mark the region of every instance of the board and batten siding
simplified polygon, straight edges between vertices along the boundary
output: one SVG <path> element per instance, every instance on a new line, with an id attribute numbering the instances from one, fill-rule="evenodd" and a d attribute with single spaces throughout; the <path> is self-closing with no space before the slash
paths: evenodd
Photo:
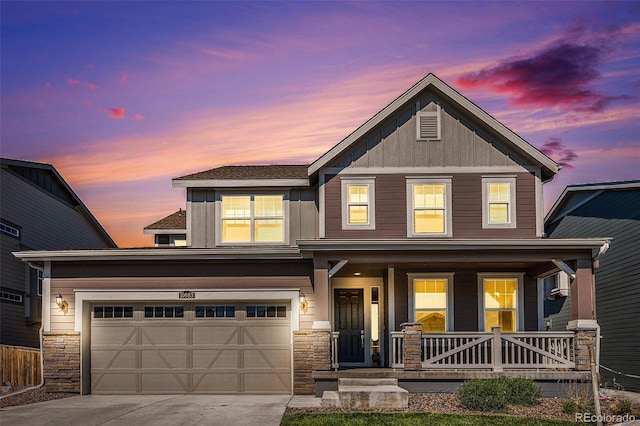
<path id="1" fill-rule="evenodd" d="M 187 193 L 187 244 L 193 248 L 216 247 L 216 220 L 217 222 L 215 204 L 219 196 L 214 189 L 188 188 Z M 305 239 L 318 238 L 318 211 L 315 194 L 318 188 L 292 188 L 285 191 L 279 188 L 250 190 L 242 188 L 238 193 L 249 193 L 258 194 L 262 192 L 276 193 L 284 191 L 288 194 L 289 246 L 295 246 L 298 239 Z M 231 193 L 234 191 L 226 190 L 223 193 Z"/>
<path id="2" fill-rule="evenodd" d="M 460 173 L 451 175 L 452 187 L 452 238 L 536 238 L 535 177 L 529 173 L 516 173 L 516 229 L 482 229 L 482 176 L 492 176 L 485 173 Z M 377 174 L 375 178 L 375 229 L 359 230 L 342 230 L 342 206 L 340 175 L 326 176 L 326 182 L 324 186 L 325 206 L 325 237 L 330 238 L 362 238 L 366 239 L 385 238 L 393 238 L 402 239 L 407 237 L 407 197 L 406 192 L 407 178 L 412 176 L 405 174 Z M 430 175 L 421 174 L 415 176 L 426 177 Z M 359 177 L 350 173 L 349 177 Z M 362 177 L 372 177 L 363 173 Z"/>
<path id="3" fill-rule="evenodd" d="M 514 152 L 509 152 L 500 141 L 497 135 L 493 135 L 481 122 L 465 115 L 451 105 L 427 92 L 424 92 L 409 102 L 395 114 L 374 128 L 353 145 L 352 149 L 338 158 L 329 167 L 437 167 L 453 166 L 457 167 L 526 166 L 525 161 Z M 418 140 L 416 132 L 416 111 L 436 111 L 438 103 L 441 107 L 441 140 L 433 141 Z M 423 106 L 420 110 L 416 109 L 416 102 Z"/>
<path id="4" fill-rule="evenodd" d="M 603 192 L 548 226 L 547 231 L 550 238 L 596 238 L 611 237 L 612 241 L 609 249 L 599 261 L 600 265 L 595 271 L 596 301 L 596 317 L 601 329 L 601 353 L 600 361 L 603 366 L 630 375 L 640 376 L 640 317 L 637 310 L 640 305 L 640 228 L 640 190 L 636 188 L 627 190 L 609 190 Z M 640 391 L 640 379 L 611 373 L 604 369 L 600 369 L 603 380 L 611 384 L 613 379 L 626 390 Z M 567 297 L 559 314 L 550 317 L 553 329 L 561 329 L 565 327 L 570 309 L 570 301 Z M 571 205 L 575 205 L 585 197 L 578 196 L 575 200 L 571 200 Z"/>

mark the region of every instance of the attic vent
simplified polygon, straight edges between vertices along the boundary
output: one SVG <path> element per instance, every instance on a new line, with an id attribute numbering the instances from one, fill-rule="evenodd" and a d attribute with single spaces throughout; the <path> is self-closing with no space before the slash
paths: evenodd
<path id="1" fill-rule="evenodd" d="M 438 111 L 428 112 L 418 112 L 417 117 L 417 140 L 441 140 L 440 110 L 438 107 Z"/>

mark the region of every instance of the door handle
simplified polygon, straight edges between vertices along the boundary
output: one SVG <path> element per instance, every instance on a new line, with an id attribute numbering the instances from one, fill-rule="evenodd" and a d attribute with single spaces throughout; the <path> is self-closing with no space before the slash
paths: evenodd
<path id="1" fill-rule="evenodd" d="M 364 341 L 364 330 L 361 330 L 361 344 L 363 348 L 365 344 Z"/>

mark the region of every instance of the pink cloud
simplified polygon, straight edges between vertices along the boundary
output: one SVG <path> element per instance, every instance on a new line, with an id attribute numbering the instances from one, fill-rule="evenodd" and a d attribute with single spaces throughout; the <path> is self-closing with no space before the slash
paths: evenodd
<path id="1" fill-rule="evenodd" d="M 122 73 L 119 78 L 119 82 L 121 85 L 125 85 L 128 81 L 128 74 L 126 73 Z"/>
<path id="2" fill-rule="evenodd" d="M 456 84 L 463 89 L 485 89 L 492 92 L 507 95 L 511 105 L 518 106 L 558 107 L 563 110 L 582 112 L 599 112 L 605 109 L 612 101 L 630 98 L 624 95 L 614 96 L 602 93 L 592 88 L 593 84 L 602 77 L 597 68 L 603 61 L 612 40 L 624 34 L 624 29 L 606 30 L 606 39 L 603 34 L 595 36 L 582 27 L 577 27 L 539 50 L 519 57 L 506 59 L 493 66 L 488 66 L 478 71 L 465 73 L 457 79 Z"/>
<path id="3" fill-rule="evenodd" d="M 125 117 L 125 108 L 123 107 L 113 108 L 103 107 L 104 110 L 108 111 L 113 119 L 121 119 Z"/>
<path id="4" fill-rule="evenodd" d="M 539 148 L 541 152 L 555 160 L 560 165 L 569 169 L 574 169 L 573 162 L 578 158 L 578 154 L 573 151 L 573 150 L 566 148 L 561 139 L 556 137 L 551 137 Z"/>
<path id="5" fill-rule="evenodd" d="M 144 115 L 138 113 L 134 115 L 133 119 L 137 121 L 140 121 L 145 119 Z"/>

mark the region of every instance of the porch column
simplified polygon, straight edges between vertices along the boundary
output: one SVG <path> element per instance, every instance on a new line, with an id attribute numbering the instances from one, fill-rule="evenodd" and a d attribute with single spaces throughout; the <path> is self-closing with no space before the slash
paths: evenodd
<path id="1" fill-rule="evenodd" d="M 329 288 L 328 261 L 324 259 L 314 259 L 314 283 L 313 281 L 315 300 L 315 309 L 314 313 L 315 319 L 313 323 L 313 330 L 331 330 L 329 318 Z"/>
<path id="2" fill-rule="evenodd" d="M 314 259 L 314 283 L 313 281 L 315 300 L 315 319 L 312 324 L 313 336 L 313 369 L 327 371 L 331 369 L 331 325 L 329 319 L 329 288 L 328 261 L 324 259 Z"/>
<path id="3" fill-rule="evenodd" d="M 570 320 L 583 320 L 587 319 L 592 320 L 596 320 L 595 291 L 595 283 L 591 260 L 578 260 L 577 263 L 576 277 L 570 285 Z"/>
<path id="4" fill-rule="evenodd" d="M 591 260 L 578 260 L 577 263 L 576 277 L 570 285 L 570 320 L 567 326 L 567 330 L 575 331 L 574 346 L 574 351 L 576 370 L 590 370 L 591 358 L 590 352 L 593 353 L 595 363 L 597 368 L 599 361 L 599 326 L 596 320 L 595 289 L 595 283 Z"/>

